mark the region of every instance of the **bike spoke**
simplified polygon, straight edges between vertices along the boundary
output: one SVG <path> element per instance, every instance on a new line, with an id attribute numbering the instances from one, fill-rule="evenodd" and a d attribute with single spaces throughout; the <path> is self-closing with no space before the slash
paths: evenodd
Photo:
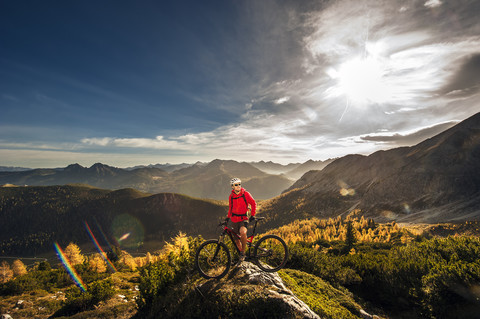
<path id="1" fill-rule="evenodd" d="M 197 267 L 202 275 L 207 278 L 220 278 L 224 276 L 229 269 L 230 260 L 230 256 L 227 249 L 224 245 L 217 242 L 207 242 L 200 247 L 197 253 L 196 260 Z"/>
<path id="2" fill-rule="evenodd" d="M 269 235 L 261 239 L 258 243 L 255 249 L 255 256 L 257 260 L 257 263 L 262 270 L 267 271 L 276 271 L 280 269 L 285 265 L 288 255 L 286 244 L 279 238 L 275 236 Z"/>

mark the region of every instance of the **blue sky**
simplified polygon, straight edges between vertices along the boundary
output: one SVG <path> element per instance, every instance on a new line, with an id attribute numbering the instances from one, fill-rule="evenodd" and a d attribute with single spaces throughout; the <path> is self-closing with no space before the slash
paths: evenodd
<path id="1" fill-rule="evenodd" d="M 210 161 L 216 158 L 243 161 L 271 160 L 282 163 L 322 160 L 354 153 L 369 154 L 377 150 L 415 144 L 444 130 L 479 111 L 480 61 L 479 1 L 366 1 L 275 1 L 271 0 L 163 1 L 0 1 L 0 166 L 59 167 L 77 163 L 87 166 L 97 162 L 122 167 L 153 163 Z"/>

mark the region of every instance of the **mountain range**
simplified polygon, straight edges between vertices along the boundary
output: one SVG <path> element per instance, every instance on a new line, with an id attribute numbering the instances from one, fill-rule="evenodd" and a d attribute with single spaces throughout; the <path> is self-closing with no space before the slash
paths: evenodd
<path id="1" fill-rule="evenodd" d="M 298 179 L 304 174 L 309 171 L 314 170 L 321 170 L 335 159 L 329 159 L 324 161 L 318 160 L 320 161 L 309 160 L 303 163 L 292 163 L 285 165 L 280 164 L 271 162 L 272 161 L 266 162 L 262 161 L 258 162 L 252 162 L 248 164 L 250 164 L 258 169 L 270 174 L 282 174 L 288 178 L 296 181 Z"/>
<path id="2" fill-rule="evenodd" d="M 74 184 L 84 184 L 107 189 L 133 188 L 141 191 L 150 193 L 173 192 L 201 198 L 208 198 L 220 200 L 227 198 L 229 193 L 229 180 L 233 177 L 241 178 L 246 188 L 258 199 L 268 199 L 276 196 L 293 184 L 297 179 L 310 170 L 320 170 L 333 160 L 321 161 L 310 160 L 304 163 L 300 163 L 284 165 L 271 162 L 253 162 L 249 163 L 223 160 L 216 160 L 209 163 L 198 162 L 194 164 L 157 164 L 145 166 L 139 166 L 123 169 L 97 163 L 89 167 L 84 167 L 78 164 L 72 164 L 64 168 L 46 169 L 16 169 L 4 167 L 3 171 L 0 166 L 0 184 L 26 185 L 39 186 Z"/>
<path id="3" fill-rule="evenodd" d="M 276 216 L 279 211 L 283 212 L 282 218 L 287 221 L 303 216 L 330 217 L 349 212 L 359 208 L 365 215 L 373 217 L 378 221 L 425 222 L 433 223 L 438 222 L 471 220 L 480 218 L 480 112 L 449 129 L 414 146 L 397 148 L 389 150 L 376 152 L 368 156 L 350 155 L 337 159 L 320 171 L 310 171 L 304 175 L 282 195 L 265 203 L 262 211 L 267 215 Z"/>
<path id="4" fill-rule="evenodd" d="M 168 165 L 164 167 L 166 170 L 155 167 L 141 167 L 129 169 L 122 169 L 98 163 L 87 168 L 77 164 L 70 165 L 65 168 L 47 169 L 35 169 L 23 171 L 0 171 L 0 184 L 4 184 L 40 186 L 74 184 L 84 184 L 106 189 L 112 189 L 133 188 L 143 192 L 154 193 L 170 192 L 183 194 L 195 197 L 222 200 L 227 199 L 230 192 L 229 182 L 232 177 L 237 177 L 241 178 L 245 187 L 254 194 L 256 199 L 266 199 L 276 196 L 293 184 L 294 180 L 285 175 L 275 175 L 266 173 L 249 163 L 221 160 L 215 160 L 209 163 L 183 164 L 176 166 Z M 310 161 L 297 166 L 292 174 L 296 176 L 307 171 L 312 167 L 312 163 L 322 163 Z"/>

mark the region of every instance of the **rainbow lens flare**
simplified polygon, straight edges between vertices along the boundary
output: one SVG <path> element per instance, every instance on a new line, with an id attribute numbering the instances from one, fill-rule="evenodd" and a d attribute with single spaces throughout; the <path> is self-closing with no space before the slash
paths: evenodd
<path id="1" fill-rule="evenodd" d="M 102 257 L 113 272 L 115 272 L 117 271 L 115 267 L 112 263 L 108 258 L 106 253 L 104 252 L 93 233 L 89 226 L 87 222 L 85 221 L 84 223 L 87 231 L 94 244 Z"/>
<path id="2" fill-rule="evenodd" d="M 94 221 L 97 228 L 100 232 L 101 236 L 102 234 L 103 239 L 106 243 L 110 250 L 115 254 L 115 252 L 112 246 L 106 236 L 98 222 L 94 216 Z"/>
<path id="3" fill-rule="evenodd" d="M 86 291 L 86 289 L 85 285 L 79 276 L 61 248 L 57 242 L 55 242 L 54 245 L 56 251 L 59 258 L 70 276 L 75 283 L 82 291 L 82 292 Z"/>

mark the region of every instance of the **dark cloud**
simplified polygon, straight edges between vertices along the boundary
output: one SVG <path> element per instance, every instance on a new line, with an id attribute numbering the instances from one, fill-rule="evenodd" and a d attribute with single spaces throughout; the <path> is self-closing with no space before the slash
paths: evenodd
<path id="1" fill-rule="evenodd" d="M 442 94 L 448 94 L 457 96 L 460 95 L 468 95 L 472 94 L 476 92 L 480 89 L 480 53 L 473 55 L 466 58 L 464 62 L 458 71 L 450 80 L 449 82 L 441 91 Z"/>
<path id="2" fill-rule="evenodd" d="M 410 134 L 398 134 L 398 133 L 391 135 L 368 135 L 360 138 L 365 141 L 382 142 L 391 144 L 406 145 L 412 145 L 420 142 L 426 139 L 436 135 L 448 129 L 458 123 L 457 121 L 451 121 L 442 123 L 426 128 L 422 129 Z"/>

